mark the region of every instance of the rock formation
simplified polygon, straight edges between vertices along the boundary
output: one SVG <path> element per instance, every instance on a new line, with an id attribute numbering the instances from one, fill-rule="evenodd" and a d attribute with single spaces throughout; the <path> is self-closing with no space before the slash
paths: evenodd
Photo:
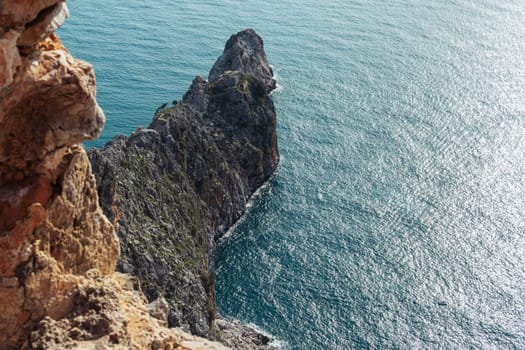
<path id="1" fill-rule="evenodd" d="M 60 349 L 64 348 L 167 349 L 226 349 L 222 345 L 188 335 L 181 330 L 166 328 L 167 307 L 161 300 L 147 306 L 136 282 L 131 277 L 114 273 L 119 253 L 119 245 L 113 226 L 99 207 L 95 182 L 87 156 L 78 143 L 98 136 L 104 124 L 104 116 L 95 99 L 95 79 L 91 66 L 72 57 L 53 33 L 68 15 L 65 2 L 57 0 L 0 0 L 0 321 L 0 349 Z"/>
<path id="2" fill-rule="evenodd" d="M 273 173 L 279 160 L 276 135 L 276 114 L 270 94 L 275 87 L 272 70 L 268 63 L 261 38 L 250 28 L 233 36 L 228 40 L 224 51 L 211 70 L 208 81 L 197 76 L 180 103 L 157 110 L 152 122 L 146 129 L 138 129 L 130 137 L 118 136 L 101 149 L 90 150 L 89 155 L 97 181 L 101 205 L 105 213 L 116 226 L 121 245 L 120 270 L 138 276 L 149 300 L 163 296 L 168 300 L 170 325 L 184 328 L 195 334 L 218 339 L 237 348 L 266 348 L 269 339 L 245 327 L 229 324 L 223 320 L 216 321 L 214 278 L 209 265 L 215 242 L 240 218 L 250 197 Z M 239 337 L 245 339 L 245 344 L 235 339 L 233 329 L 253 336 Z"/>

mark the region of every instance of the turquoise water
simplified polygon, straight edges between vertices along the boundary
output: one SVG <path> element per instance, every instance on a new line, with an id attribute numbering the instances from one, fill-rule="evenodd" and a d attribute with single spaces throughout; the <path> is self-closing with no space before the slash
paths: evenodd
<path id="1" fill-rule="evenodd" d="M 230 34 L 251 26 L 262 35 L 281 88 L 274 96 L 278 112 L 278 131 L 282 160 L 277 174 L 262 195 L 256 199 L 246 219 L 220 243 L 215 260 L 217 275 L 217 297 L 222 314 L 253 323 L 277 337 L 288 349 L 525 349 L 525 5 L 522 1 L 448 0 L 425 2 L 416 0 L 324 1 L 171 1 L 71 0 L 72 16 L 60 35 L 74 54 L 94 63 L 98 78 L 99 100 L 108 117 L 107 127 L 97 146 L 118 133 L 128 134 L 139 125 L 148 125 L 156 106 L 182 96 L 195 75 L 206 75 Z"/>

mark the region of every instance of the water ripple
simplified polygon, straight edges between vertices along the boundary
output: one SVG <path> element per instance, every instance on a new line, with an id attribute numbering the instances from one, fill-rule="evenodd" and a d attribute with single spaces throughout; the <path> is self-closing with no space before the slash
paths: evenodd
<path id="1" fill-rule="evenodd" d="M 118 133 L 128 134 L 138 125 L 147 125 L 157 105 L 181 97 L 195 75 L 205 76 L 229 35 L 248 26 L 263 34 L 268 54 L 284 89 L 274 96 L 279 117 L 279 139 L 283 160 L 269 190 L 255 202 L 249 216 L 220 246 L 215 259 L 219 308 L 228 316 L 255 323 L 282 340 L 288 349 L 394 349 L 525 348 L 525 151 L 525 40 L 525 6 L 522 1 L 452 0 L 421 2 L 412 0 L 328 1 L 179 1 L 95 1 L 70 3 L 73 17 L 59 33 L 75 55 L 94 63 L 97 74 L 100 101 L 109 119 L 99 145 Z"/>

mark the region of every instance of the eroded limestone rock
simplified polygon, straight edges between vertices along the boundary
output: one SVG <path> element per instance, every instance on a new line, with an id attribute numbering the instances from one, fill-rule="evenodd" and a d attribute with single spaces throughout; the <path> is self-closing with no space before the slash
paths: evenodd
<path id="1" fill-rule="evenodd" d="M 134 288 L 134 284 L 127 275 L 118 274 L 111 278 L 101 276 L 91 275 L 89 280 L 83 280 L 73 297 L 73 306 L 71 312 L 65 317 L 59 320 L 47 317 L 40 322 L 38 329 L 33 332 L 30 337 L 30 342 L 33 349 L 116 349 L 126 350 L 130 349 L 179 350 L 189 349 L 224 350 L 229 349 L 219 343 L 192 336 L 176 328 L 165 328 L 166 320 L 150 317 L 151 308 L 145 305 L 143 295 Z"/>
<path id="2" fill-rule="evenodd" d="M 104 123 L 104 117 L 95 100 L 95 80 L 91 66 L 72 57 L 52 33 L 59 25 L 67 13 L 67 9 L 62 1 L 7 1 L 0 2 L 0 166 L 0 296 L 0 348 L 19 348 L 27 335 L 43 317 L 61 318 L 70 311 L 72 304 L 72 292 L 88 270 L 97 269 L 104 274 L 113 274 L 119 249 L 114 229 L 99 208 L 95 182 L 85 152 L 75 144 L 99 135 Z"/>
<path id="3" fill-rule="evenodd" d="M 113 275 L 120 251 L 114 228 L 99 207 L 95 181 L 86 153 L 78 143 L 98 136 L 104 124 L 104 115 L 95 98 L 95 79 L 91 66 L 72 57 L 53 33 L 68 15 L 64 1 L 50 0 L 0 0 L 0 349 L 226 349 L 221 345 L 187 335 L 180 330 L 164 328 L 167 320 L 159 320 L 148 313 L 144 298 L 132 278 Z M 163 307 L 159 305 L 156 316 L 162 318 Z"/>
<path id="4" fill-rule="evenodd" d="M 1 0 L 0 5 L 0 90 L 12 83 L 13 78 L 22 62 L 21 57 L 32 51 L 31 49 L 21 50 L 17 49 L 17 46 L 32 46 L 59 27 L 68 15 L 67 8 L 64 0 Z"/>
<path id="5" fill-rule="evenodd" d="M 112 226 L 98 207 L 95 182 L 85 153 L 80 147 L 72 147 L 65 155 L 57 169 L 62 169 L 61 175 L 51 187 L 47 181 L 44 185 L 32 184 L 27 193 L 39 193 L 34 187 L 41 187 L 46 197 L 53 191 L 47 207 L 38 202 L 38 198 L 26 196 L 20 205 L 30 205 L 26 208 L 27 214 L 18 221 L 13 229 L 0 237 L 0 249 L 2 253 L 0 260 L 0 334 L 0 344 L 11 344 L 15 349 L 40 319 L 46 316 L 57 319 L 66 315 L 72 307 L 72 292 L 88 270 L 95 269 L 104 274 L 113 274 L 119 252 L 118 242 Z M 2 211 L 2 218 L 7 214 Z"/>
<path id="6" fill-rule="evenodd" d="M 3 14 L 7 13 L 19 20 L 10 25 L 0 39 L 0 63 L 4 63 L 0 72 L 0 198 L 0 235 L 13 228 L 15 223 L 27 214 L 27 202 L 36 199 L 39 204 L 46 205 L 51 197 L 50 187 L 55 186 L 62 170 L 59 166 L 72 146 L 84 140 L 97 138 L 104 124 L 104 114 L 95 100 L 96 91 L 94 74 L 91 66 L 72 57 L 56 36 L 47 32 L 50 26 L 55 29 L 56 24 L 29 27 L 44 38 L 33 45 L 29 51 L 23 51 L 17 44 L 17 38 L 26 33 L 28 24 L 23 25 L 22 19 L 33 21 L 34 17 L 24 16 L 20 13 L 20 9 L 33 9 L 32 13 L 41 13 L 22 1 L 18 3 L 14 2 L 10 12 L 9 2 L 0 7 Z M 62 16 L 62 12 L 51 11 L 46 18 L 52 23 L 56 17 Z M 65 9 L 64 4 L 60 2 L 52 8 Z M 35 0 L 34 5 L 43 5 L 48 3 Z M 40 193 L 37 197 L 32 193 L 36 190 Z M 49 18 L 50 14 L 55 14 L 54 18 Z M 6 196 L 12 199 L 6 201 Z M 9 196 L 14 195 L 16 200 Z"/>
<path id="7" fill-rule="evenodd" d="M 37 43 L 46 36 L 56 31 L 65 21 L 69 16 L 69 12 L 65 2 L 60 2 L 43 10 L 42 10 L 36 18 L 28 25 L 26 27 L 19 38 L 17 44 L 23 47 L 29 47 Z"/>

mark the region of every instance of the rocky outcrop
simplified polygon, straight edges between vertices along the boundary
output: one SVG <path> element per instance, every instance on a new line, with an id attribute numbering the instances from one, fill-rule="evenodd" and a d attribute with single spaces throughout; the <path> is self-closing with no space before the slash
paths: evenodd
<path id="1" fill-rule="evenodd" d="M 238 220 L 245 210 L 248 199 L 272 174 L 278 163 L 275 110 L 270 94 L 275 87 L 272 70 L 268 63 L 261 38 L 252 30 L 244 30 L 229 39 L 223 54 L 216 62 L 209 75 L 209 82 L 197 76 L 181 101 L 169 107 L 163 106 L 156 113 L 151 124 L 145 129 L 137 129 L 130 137 L 118 136 L 101 149 L 90 150 L 89 155 L 97 180 L 101 206 L 106 214 L 115 225 L 120 239 L 122 255 L 118 265 L 120 270 L 138 276 L 149 300 L 163 296 L 169 302 L 169 325 L 182 327 L 196 334 L 222 340 L 239 348 L 264 348 L 269 341 L 266 337 L 245 337 L 244 344 L 233 336 L 235 325 L 226 326 L 226 321 L 221 320 L 221 327 L 217 326 L 214 287 L 214 278 L 209 265 L 215 242 Z"/>
<path id="2" fill-rule="evenodd" d="M 209 74 L 209 80 L 212 81 L 218 80 L 222 74 L 229 71 L 240 72 L 256 77 L 261 83 L 265 90 L 265 93 L 268 94 L 276 88 L 276 81 L 274 80 L 273 71 L 268 62 L 261 37 L 257 35 L 253 29 L 248 29 L 230 37 L 225 46 L 224 52 L 215 63 Z"/>
<path id="3" fill-rule="evenodd" d="M 17 347 L 27 334 L 44 316 L 59 318 L 68 313 L 71 307 L 73 290 L 88 270 L 95 269 L 106 275 L 114 272 L 119 249 L 117 238 L 113 227 L 98 207 L 95 183 L 85 152 L 76 145 L 80 141 L 97 137 L 104 123 L 104 116 L 95 99 L 95 81 L 91 66 L 72 57 L 52 33 L 66 14 L 64 2 L 54 1 L 3 1 L 0 7 L 0 24 L 3 30 L 0 39 L 1 67 L 0 82 L 0 248 L 2 252 L 0 262 L 0 341 L 3 347 Z"/>
<path id="4" fill-rule="evenodd" d="M 99 207 L 95 181 L 86 153 L 77 143 L 98 137 L 104 123 L 104 116 L 95 99 L 95 79 L 91 66 L 72 57 L 53 33 L 68 15 L 65 2 L 54 0 L 2 0 L 0 7 L 0 349 L 114 348 L 119 349 L 225 349 L 222 345 L 193 337 L 180 330 L 165 328 L 167 314 L 159 305 L 147 307 L 141 294 L 129 277 L 114 274 L 120 246 L 113 226 Z"/>
<path id="5" fill-rule="evenodd" d="M 64 170 L 63 159 L 72 146 L 84 140 L 96 138 L 104 125 L 104 115 L 95 99 L 95 80 L 91 66 L 74 58 L 65 50 L 57 37 L 48 33 L 59 24 L 50 17 L 51 13 L 63 19 L 65 3 L 56 1 L 4 1 L 0 7 L 0 24 L 4 30 L 0 37 L 0 87 L 0 122 L 2 129 L 0 136 L 0 209 L 3 214 L 0 220 L 0 231 L 11 230 L 16 222 L 25 216 L 27 204 L 36 200 L 45 206 L 53 194 L 52 188 Z M 18 201 L 11 200 L 16 193 Z"/>

